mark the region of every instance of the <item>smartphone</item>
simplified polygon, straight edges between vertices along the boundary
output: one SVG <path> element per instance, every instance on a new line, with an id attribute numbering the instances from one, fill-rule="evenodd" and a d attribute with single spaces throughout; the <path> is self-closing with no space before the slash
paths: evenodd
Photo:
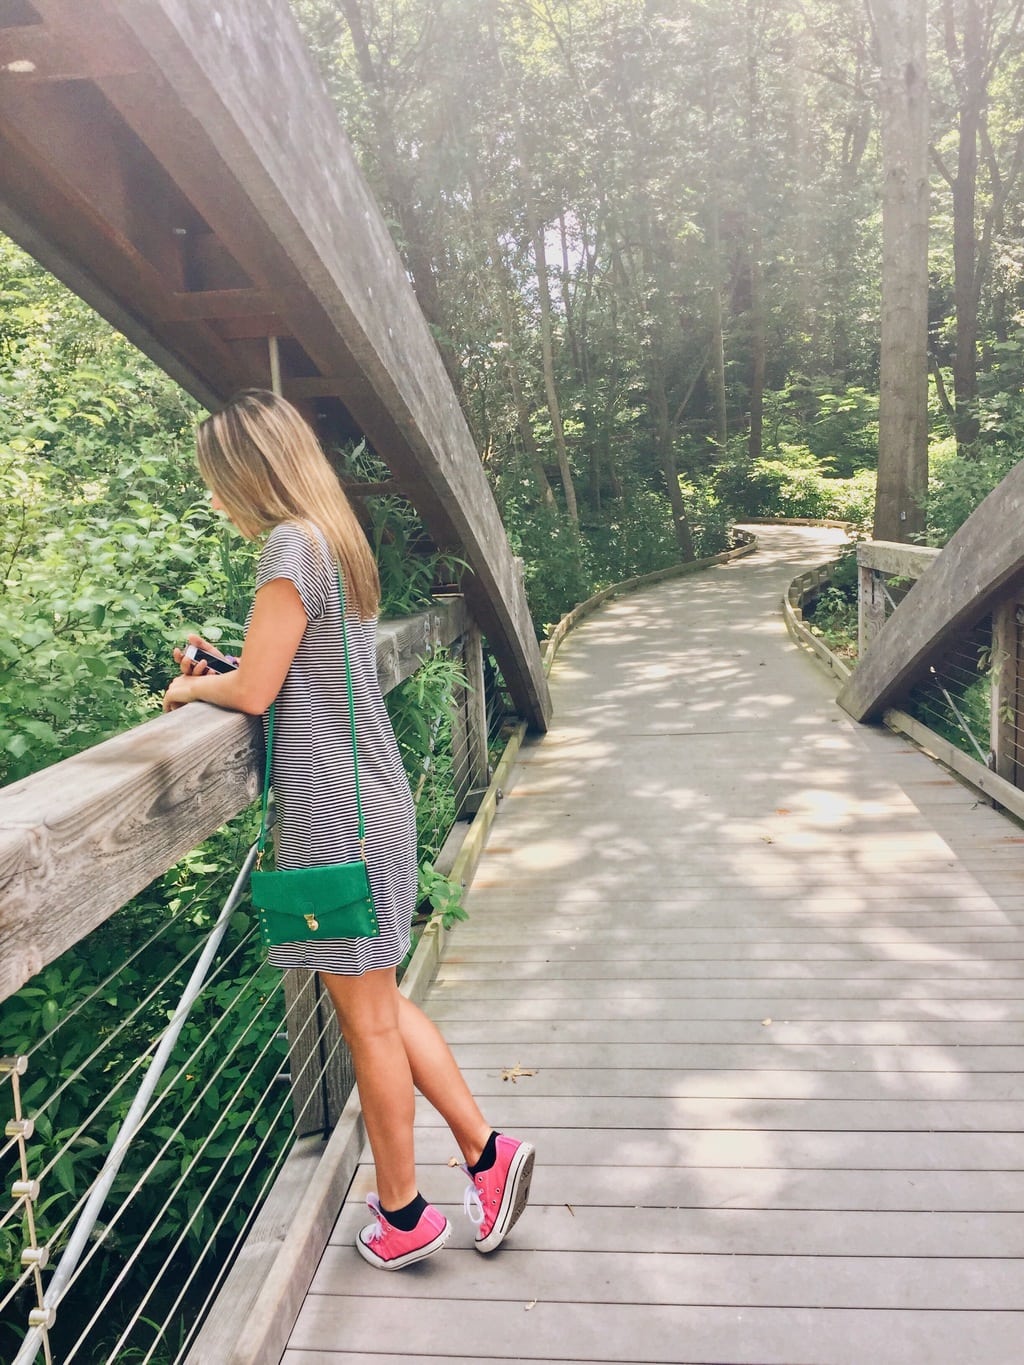
<path id="1" fill-rule="evenodd" d="M 188 644 L 184 650 L 184 657 L 191 660 L 205 662 L 211 670 L 220 673 L 226 673 L 234 670 L 238 664 L 229 662 L 194 644 Z"/>

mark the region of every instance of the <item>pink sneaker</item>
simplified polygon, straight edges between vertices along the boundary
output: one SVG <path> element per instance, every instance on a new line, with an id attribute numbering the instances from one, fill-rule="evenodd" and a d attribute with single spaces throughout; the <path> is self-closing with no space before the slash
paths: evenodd
<path id="1" fill-rule="evenodd" d="M 466 1165 L 461 1166 L 471 1182 L 465 1193 L 464 1203 L 465 1211 L 477 1228 L 475 1243 L 476 1249 L 483 1253 L 491 1252 L 499 1246 L 524 1211 L 528 1200 L 536 1149 L 532 1144 L 499 1134 L 496 1139 L 497 1155 L 494 1165 L 489 1169 L 473 1176 Z"/>
<path id="2" fill-rule="evenodd" d="M 356 1238 L 356 1248 L 368 1263 L 384 1270 L 396 1270 L 429 1256 L 443 1247 L 449 1239 L 451 1227 L 444 1215 L 433 1206 L 428 1204 L 412 1232 L 404 1232 L 390 1224 L 383 1213 L 377 1195 L 369 1195 L 366 1202 L 376 1216 L 375 1221 L 362 1229 Z"/>

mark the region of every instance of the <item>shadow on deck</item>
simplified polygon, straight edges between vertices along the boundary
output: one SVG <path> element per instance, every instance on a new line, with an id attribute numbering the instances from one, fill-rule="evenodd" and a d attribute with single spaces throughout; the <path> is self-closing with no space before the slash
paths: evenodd
<path id="1" fill-rule="evenodd" d="M 469 897 L 472 919 L 455 932 L 428 1000 L 493 1123 L 538 1144 L 532 1207 L 497 1256 L 479 1257 L 461 1212 L 462 1176 L 444 1167 L 456 1147 L 425 1104 L 418 1115 L 422 1191 L 454 1216 L 457 1231 L 444 1255 L 392 1277 L 365 1267 L 351 1246 L 374 1173 L 362 1165 L 291 1337 L 284 1365 L 413 1361 L 932 1363 L 1020 1361 L 1024 1266 L 1022 916 L 1021 833 L 903 739 L 855 724 L 835 706 L 829 678 L 787 638 L 777 606 L 790 578 L 833 552 L 838 532 L 764 527 L 759 555 L 612 603 L 568 638 L 552 673 L 555 727 L 525 749 Z"/>

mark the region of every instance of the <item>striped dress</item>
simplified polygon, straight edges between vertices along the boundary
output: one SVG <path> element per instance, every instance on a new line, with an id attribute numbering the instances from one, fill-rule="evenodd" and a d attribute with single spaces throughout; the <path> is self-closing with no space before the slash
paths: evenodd
<path id="1" fill-rule="evenodd" d="M 323 533 L 290 521 L 274 527 L 262 550 L 257 575 L 257 589 L 277 577 L 294 582 L 309 621 L 276 702 L 272 782 L 277 810 L 277 867 L 285 869 L 356 860 L 359 854 L 350 718 L 346 688 L 337 570 Z M 365 621 L 348 612 L 346 620 L 355 709 L 361 798 L 366 826 L 366 855 L 369 879 L 380 929 L 380 938 L 330 940 L 277 945 L 269 951 L 269 963 L 280 968 L 302 968 L 349 975 L 395 966 L 407 955 L 417 892 L 416 810 L 380 689 L 376 664 L 376 619 Z"/>

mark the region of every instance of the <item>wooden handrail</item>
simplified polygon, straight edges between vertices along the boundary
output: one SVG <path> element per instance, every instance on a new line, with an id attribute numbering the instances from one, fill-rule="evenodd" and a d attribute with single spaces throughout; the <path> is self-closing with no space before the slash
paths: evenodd
<path id="1" fill-rule="evenodd" d="M 1024 463 L 1017 465 L 984 500 L 948 542 L 926 574 L 913 587 L 875 639 L 837 700 L 856 720 L 874 720 L 900 700 L 928 668 L 931 661 L 942 655 L 970 620 L 977 620 L 1024 577 L 1024 550 L 1019 529 L 1024 511 Z"/>
<path id="2" fill-rule="evenodd" d="M 263 750 L 259 720 L 196 704 L 148 722 L 0 790 L 0 1001 L 6 998 L 256 798 Z M 472 625 L 462 596 L 438 598 L 427 612 L 379 626 L 377 662 L 385 693 L 415 672 L 425 655 L 460 638 Z"/>
<path id="3" fill-rule="evenodd" d="M 878 540 L 858 542 L 857 549 L 857 563 L 860 568 L 875 570 L 886 574 L 915 580 L 921 577 L 934 562 L 941 552 L 938 548 Z"/>

